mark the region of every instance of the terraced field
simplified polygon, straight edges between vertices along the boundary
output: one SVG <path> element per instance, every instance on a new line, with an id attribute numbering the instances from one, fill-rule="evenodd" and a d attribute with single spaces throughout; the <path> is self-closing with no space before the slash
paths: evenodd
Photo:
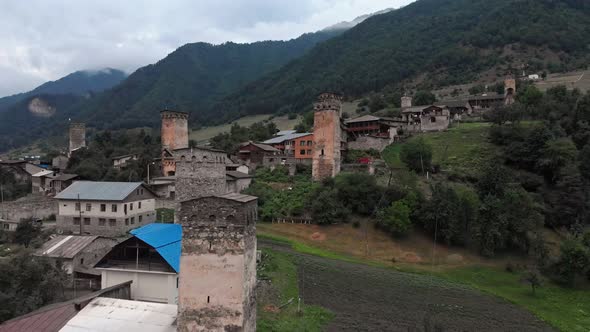
<path id="1" fill-rule="evenodd" d="M 299 291 L 306 304 L 318 305 L 331 311 L 335 316 L 323 329 L 329 331 L 521 331 L 553 331 L 550 327 L 525 310 L 497 298 L 483 294 L 468 287 L 445 281 L 436 277 L 398 272 L 393 270 L 311 256 L 296 252 L 286 245 L 267 240 L 259 240 L 259 246 L 277 251 L 286 252 L 292 255 L 298 267 Z"/>

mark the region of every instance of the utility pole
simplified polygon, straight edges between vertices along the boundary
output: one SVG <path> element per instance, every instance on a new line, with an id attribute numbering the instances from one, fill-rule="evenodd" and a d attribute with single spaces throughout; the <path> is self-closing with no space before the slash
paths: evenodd
<path id="1" fill-rule="evenodd" d="M 77 200 L 79 209 L 79 217 L 80 235 L 83 235 L 83 231 L 82 224 L 83 223 L 82 218 L 82 208 L 80 200 L 80 195 L 78 192 L 77 196 Z"/>

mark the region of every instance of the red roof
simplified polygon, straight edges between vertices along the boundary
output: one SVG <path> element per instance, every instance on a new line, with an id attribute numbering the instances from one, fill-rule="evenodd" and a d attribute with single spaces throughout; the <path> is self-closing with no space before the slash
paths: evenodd
<path id="1" fill-rule="evenodd" d="M 46 307 L 26 315 L 4 322 L 0 327 L 0 332 L 51 332 L 58 331 L 67 324 L 67 322 L 75 316 L 78 312 L 74 303 L 67 302 L 51 306 Z"/>

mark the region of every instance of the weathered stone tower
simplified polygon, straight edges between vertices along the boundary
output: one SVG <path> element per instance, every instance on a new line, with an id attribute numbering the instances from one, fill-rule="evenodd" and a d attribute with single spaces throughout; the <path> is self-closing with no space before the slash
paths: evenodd
<path id="1" fill-rule="evenodd" d="M 181 203 L 179 219 L 183 229 L 182 252 L 180 264 L 179 297 L 177 328 L 179 332 L 198 331 L 239 331 L 252 332 L 256 330 L 256 302 L 255 297 L 256 275 L 256 243 L 257 197 L 238 194 L 226 194 L 189 200 Z"/>
<path id="2" fill-rule="evenodd" d="M 515 102 L 516 92 L 516 81 L 513 76 L 512 77 L 511 75 L 506 78 L 504 83 L 505 87 L 505 105 L 510 105 L 514 103 Z"/>
<path id="3" fill-rule="evenodd" d="M 225 152 L 200 148 L 188 148 L 173 151 L 174 156 L 176 173 L 176 180 L 175 191 L 176 199 L 180 202 L 196 198 L 225 194 L 226 192 L 226 156 Z"/>
<path id="4" fill-rule="evenodd" d="M 412 97 L 408 96 L 404 96 L 402 97 L 401 98 L 401 108 L 403 109 L 412 107 Z"/>
<path id="5" fill-rule="evenodd" d="M 84 123 L 70 123 L 69 128 L 69 152 L 70 154 L 74 151 L 83 147 L 86 147 L 86 128 Z"/>
<path id="6" fill-rule="evenodd" d="M 161 112 L 162 125 L 161 132 L 161 138 L 162 148 L 172 150 L 188 148 L 189 146 L 188 121 L 189 113 L 165 110 Z"/>
<path id="7" fill-rule="evenodd" d="M 342 132 L 341 121 L 341 97 L 334 94 L 324 93 L 318 97 L 318 101 L 314 105 L 314 136 L 312 176 L 315 181 L 320 181 L 326 178 L 333 177 L 340 173 L 341 163 Z"/>

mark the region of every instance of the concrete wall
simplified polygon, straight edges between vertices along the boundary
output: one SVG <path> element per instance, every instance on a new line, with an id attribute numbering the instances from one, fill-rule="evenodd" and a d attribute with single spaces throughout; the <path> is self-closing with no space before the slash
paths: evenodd
<path id="1" fill-rule="evenodd" d="M 174 273 L 147 271 L 137 271 L 100 268 L 101 272 L 101 287 L 104 289 L 130 280 L 132 281 L 130 298 L 133 300 L 155 302 L 173 304 L 178 304 L 178 292 L 177 283 L 178 275 Z"/>
<path id="2" fill-rule="evenodd" d="M 218 198 L 207 197 L 182 203 L 179 213 L 179 219 L 183 227 L 183 235 L 179 287 L 179 302 L 178 331 L 255 331 L 256 327 L 255 286 L 256 282 L 256 249 L 255 226 L 257 218 L 257 201 L 244 203 Z"/>
<path id="3" fill-rule="evenodd" d="M 58 214 L 58 205 L 56 200 L 54 199 L 43 196 L 29 196 L 15 201 L 0 203 L 0 219 L 19 221 L 23 219 L 33 218 L 34 219 L 41 219 L 49 217 L 49 216 Z"/>

